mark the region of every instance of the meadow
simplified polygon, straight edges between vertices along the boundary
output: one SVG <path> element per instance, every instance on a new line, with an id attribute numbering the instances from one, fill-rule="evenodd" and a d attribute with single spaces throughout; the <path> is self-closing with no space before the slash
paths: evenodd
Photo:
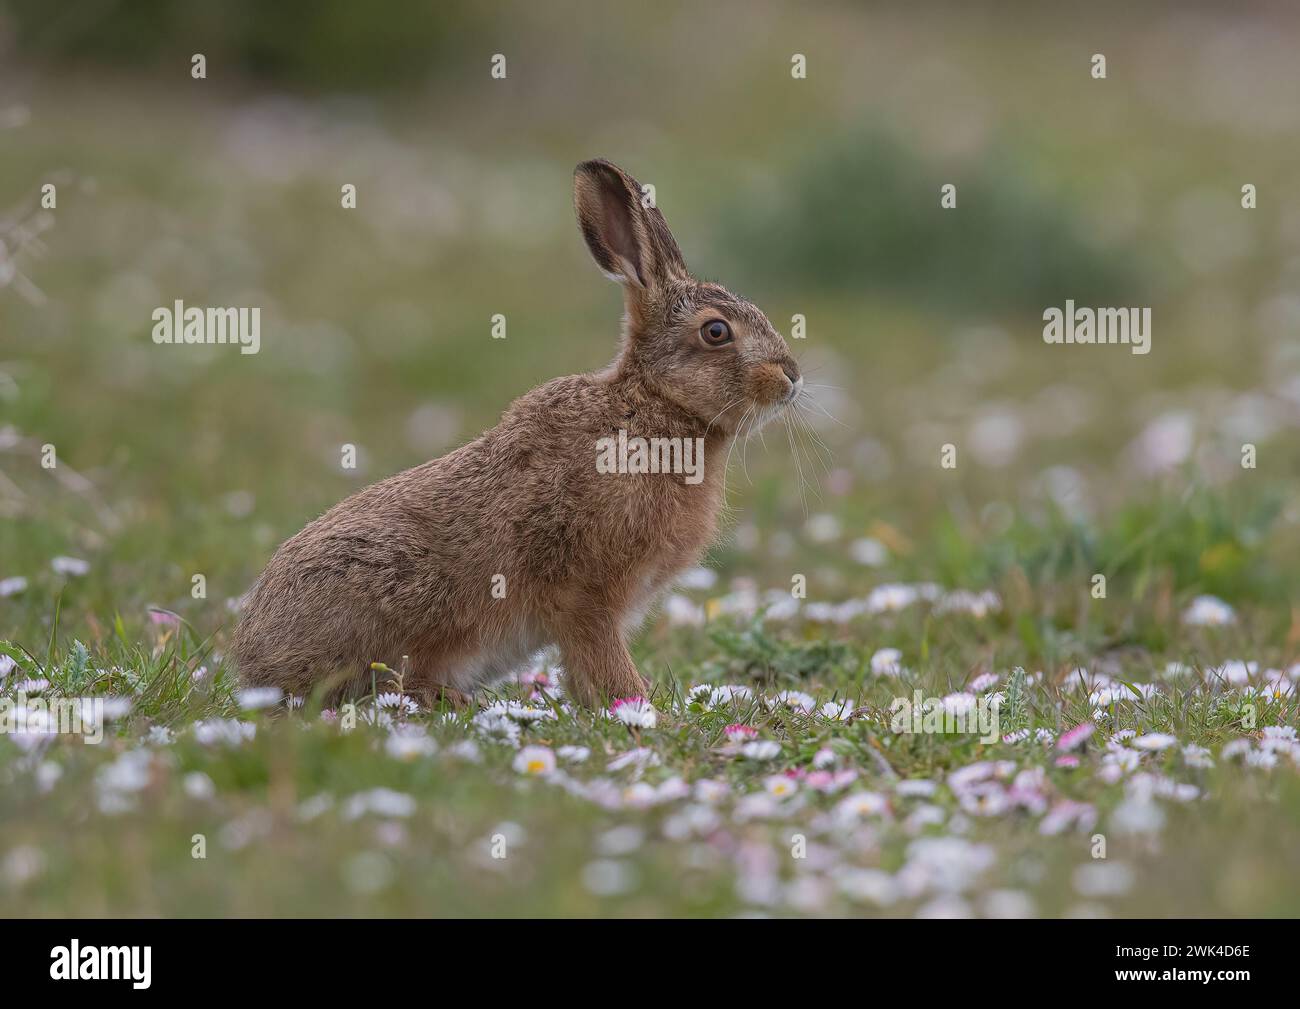
<path id="1" fill-rule="evenodd" d="M 26 718 L 0 733 L 0 913 L 9 916 L 594 916 L 1293 917 L 1300 913 L 1300 478 L 1300 210 L 1287 169 L 1300 155 L 1294 15 L 1275 10 L 1257 20 L 1153 8 L 1075 24 L 1021 11 L 1014 19 L 832 5 L 813 11 L 758 4 L 553 18 L 518 4 L 499 22 L 459 21 L 429 83 L 341 95 L 319 85 L 338 69 L 273 60 L 285 82 L 224 73 L 216 50 L 207 81 L 189 77 L 188 51 L 143 73 L 29 51 L 0 66 L 0 715 Z M 348 709 L 242 690 L 227 652 L 241 597 L 281 541 L 352 490 L 463 444 L 536 383 L 604 365 L 617 350 L 619 293 L 594 270 L 572 220 L 572 166 L 600 154 L 650 182 L 692 268 L 751 297 L 791 340 L 817 401 L 797 427 L 771 426 L 730 455 L 726 533 L 653 613 L 632 646 L 652 696 L 593 713 L 569 705 L 552 655 L 460 710 L 424 710 L 402 694 L 400 668 L 375 670 L 373 691 Z M 261 306 L 261 349 L 156 345 L 149 315 L 174 303 Z M 1047 344 L 1041 313 L 1064 303 L 1151 307 L 1151 349 Z M 952 716 L 997 699 L 998 732 L 897 732 L 896 703 L 919 692 Z M 42 704 L 61 697 L 102 701 L 103 742 L 40 731 Z M 509 54 L 508 79 L 489 77 L 488 55 Z M 790 78 L 794 50 L 809 53 L 807 79 Z M 1096 50 L 1110 59 L 1105 81 L 1088 76 Z"/>

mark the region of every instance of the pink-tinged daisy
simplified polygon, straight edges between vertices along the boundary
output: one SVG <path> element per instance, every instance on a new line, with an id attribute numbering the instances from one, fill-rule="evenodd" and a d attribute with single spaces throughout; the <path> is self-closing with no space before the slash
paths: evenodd
<path id="1" fill-rule="evenodd" d="M 836 760 L 835 752 L 830 747 L 822 747 L 816 751 L 812 759 L 812 766 L 816 769 L 823 769 L 832 767 Z"/>
<path id="2" fill-rule="evenodd" d="M 1055 762 L 1055 766 L 1065 768 L 1076 768 L 1080 766 L 1081 762 L 1078 756 L 1070 754 L 1058 756 Z"/>
<path id="3" fill-rule="evenodd" d="M 540 745 L 529 745 L 521 748 L 514 758 L 513 765 L 514 770 L 522 774 L 533 776 L 544 776 L 554 773 L 556 766 L 556 758 L 554 752 L 548 747 Z"/>
<path id="4" fill-rule="evenodd" d="M 989 672 L 978 675 L 971 683 L 969 689 L 975 693 L 981 693 L 992 688 L 999 682 L 999 675 L 995 673 Z"/>
<path id="5" fill-rule="evenodd" d="M 838 771 L 816 770 L 806 775 L 805 781 L 809 788 L 823 794 L 832 794 L 842 790 L 857 779 L 857 772 L 849 769 Z"/>
<path id="6" fill-rule="evenodd" d="M 1096 821 L 1096 809 L 1090 804 L 1069 800 L 1062 800 L 1052 807 L 1039 823 L 1039 833 L 1046 835 L 1059 834 L 1072 827 L 1082 831 L 1090 830 Z"/>
<path id="7" fill-rule="evenodd" d="M 963 810 L 971 815 L 982 816 L 993 816 L 1000 815 L 1013 807 L 1006 790 L 995 782 L 986 782 L 966 789 L 959 795 L 959 802 Z"/>
<path id="8" fill-rule="evenodd" d="M 1084 722 L 1063 733 L 1057 741 L 1057 749 L 1062 752 L 1068 752 L 1078 748 L 1095 732 L 1095 725 L 1090 722 Z"/>
<path id="9" fill-rule="evenodd" d="M 740 744 L 747 742 L 756 738 L 758 734 L 757 730 L 749 725 L 737 724 L 728 725 L 724 731 L 725 736 L 729 743 Z"/>
<path id="10" fill-rule="evenodd" d="M 990 761 L 981 761 L 957 769 L 950 773 L 947 780 L 950 788 L 956 793 L 975 784 L 993 777 L 997 770 L 996 765 Z"/>
<path id="11" fill-rule="evenodd" d="M 650 729 L 655 727 L 657 723 L 657 711 L 642 695 L 616 699 L 611 705 L 609 711 L 611 717 L 633 728 Z"/>
<path id="12" fill-rule="evenodd" d="M 174 627 L 180 625 L 181 619 L 178 614 L 158 607 L 148 607 L 148 614 L 150 623 L 156 626 L 167 626 Z"/>

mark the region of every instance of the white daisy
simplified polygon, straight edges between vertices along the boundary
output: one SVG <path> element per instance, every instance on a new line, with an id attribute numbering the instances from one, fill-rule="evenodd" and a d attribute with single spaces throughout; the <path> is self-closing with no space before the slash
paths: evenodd
<path id="1" fill-rule="evenodd" d="M 515 758 L 513 764 L 514 770 L 520 773 L 532 776 L 552 774 L 556 768 L 556 757 L 554 753 L 549 747 L 538 745 L 529 745 L 520 749 Z"/>

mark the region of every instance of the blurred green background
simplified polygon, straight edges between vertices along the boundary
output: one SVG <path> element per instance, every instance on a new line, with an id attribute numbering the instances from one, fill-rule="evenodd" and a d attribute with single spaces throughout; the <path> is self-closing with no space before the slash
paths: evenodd
<path id="1" fill-rule="evenodd" d="M 604 155 L 652 185 L 691 266 L 753 299 L 784 333 L 803 314 L 808 338 L 793 344 L 820 404 L 808 416 L 825 448 L 773 428 L 732 457 L 729 530 L 707 559 L 722 574 L 715 596 L 743 583 L 788 590 L 792 570 L 808 574 L 810 602 L 859 596 L 883 582 L 924 580 L 1001 594 L 1003 607 L 983 621 L 909 614 L 852 628 L 805 625 L 803 636 L 852 638 L 856 662 L 890 644 L 944 691 L 976 671 L 1021 665 L 1065 677 L 1077 662 L 1148 680 L 1169 661 L 1290 667 L 1300 644 L 1300 201 L 1294 187 L 1300 156 L 1300 10 L 1289 4 L 1106 3 L 1048 12 L 1043 4 L 515 3 L 230 3 L 0 0 L 0 587 L 0 635 L 44 656 L 48 641 L 82 672 L 136 642 L 135 666 L 168 681 L 137 706 L 138 722 L 180 722 L 191 665 L 221 658 L 233 619 L 230 609 L 281 541 L 355 488 L 454 448 L 493 423 L 512 398 L 556 375 L 601 367 L 616 351 L 620 294 L 594 269 L 571 218 L 571 170 L 579 160 Z M 253 852 L 242 875 L 197 874 L 159 816 L 78 832 L 80 791 L 48 811 L 41 793 L 10 789 L 13 836 L 50 855 L 40 909 L 181 913 L 592 912 L 598 905 L 557 868 L 489 893 L 421 844 L 391 891 L 346 905 L 312 873 L 284 874 L 285 859 L 334 858 L 309 837 Z M 1295 795 L 1272 807 L 1227 773 L 1223 805 L 1179 811 L 1169 858 L 1149 864 L 1123 913 L 1295 913 L 1295 887 Z M 256 796 L 419 780 L 467 817 L 456 844 L 504 814 L 561 831 L 600 815 L 417 766 L 399 773 L 354 759 L 368 744 L 320 733 L 319 753 L 271 731 L 214 775 L 237 807 Z M 151 312 L 174 302 L 262 307 L 261 353 L 153 344 Z M 1152 307 L 1153 351 L 1044 345 L 1042 311 L 1065 304 Z M 720 653 L 716 639 L 654 622 L 634 646 L 645 672 L 736 677 L 762 661 Z M 1134 716 L 1211 746 L 1229 738 L 1236 723 L 1190 715 L 1178 693 L 1161 718 Z M 149 605 L 176 610 L 217 653 L 174 655 L 150 627 Z M 673 905 L 677 876 L 625 913 L 729 911 L 709 886 Z M 1178 615 L 1200 593 L 1223 597 L 1240 616 L 1231 628 L 1185 628 Z M 904 773 L 939 774 L 975 753 L 924 749 Z M 115 830 L 116 869 L 100 871 L 100 830 Z M 1088 596 L 1096 572 L 1111 579 L 1105 606 Z M 91 781 L 91 764 L 74 753 L 68 779 Z M 957 186 L 957 209 L 940 209 L 940 186 Z M 1242 185 L 1258 187 L 1258 210 L 1241 209 Z M 1258 446 L 1258 468 L 1241 469 L 1242 444 Z M 939 467 L 943 444 L 958 446 L 957 469 Z M 1108 78 L 1090 77 L 1092 54 L 1106 54 Z M 356 210 L 340 207 L 340 186 L 357 186 Z M 347 443 L 360 449 L 355 472 L 339 465 Z M 207 79 L 190 77 L 192 54 L 206 55 Z M 59 556 L 86 561 L 86 574 L 69 576 Z M 807 79 L 791 78 L 793 54 L 807 56 Z M 40 208 L 44 184 L 57 185 L 57 208 Z M 490 338 L 495 314 L 507 316 L 507 340 Z M 191 597 L 193 574 L 207 576 L 207 598 Z M 553 845 L 557 866 L 585 855 Z M 45 444 L 56 446 L 58 467 L 41 468 Z"/>
<path id="2" fill-rule="evenodd" d="M 1291 178 L 1299 154 L 1295 12 L 1284 6 L 1143 5 L 1048 16 L 1035 5 L 816 5 L 390 4 L 380 17 L 355 4 L 8 2 L 0 5 L 0 223 L 6 248 L 0 301 L 2 576 L 28 576 L 35 589 L 0 601 L 2 629 L 23 639 L 49 623 L 52 555 L 85 557 L 95 569 L 65 599 L 69 629 L 86 613 L 169 605 L 214 631 L 224 614 L 189 600 L 190 572 L 207 573 L 211 599 L 240 595 L 278 541 L 356 486 L 441 453 L 491 424 L 510 399 L 553 375 L 599 367 L 614 353 L 620 297 L 593 269 L 572 222 L 569 173 L 580 158 L 606 155 L 651 184 L 694 269 L 751 296 L 787 334 L 793 314 L 807 317 L 807 339 L 794 345 L 827 413 L 813 418 L 833 456 L 823 470 L 804 458 L 805 489 L 781 431 L 751 446 L 732 493 L 745 559 L 724 542 L 713 560 L 754 575 L 785 571 L 800 546 L 833 569 L 840 552 L 798 541 L 804 517 L 828 511 L 850 532 L 883 534 L 898 574 L 956 583 L 994 581 L 1018 564 L 1043 581 L 1066 568 L 1167 576 L 1173 592 L 1210 591 L 1269 604 L 1273 628 L 1285 626 L 1295 567 L 1300 400 L 1300 213 Z M 153 345 L 149 313 L 172 303 L 262 306 L 262 353 Z M 1153 307 L 1153 352 L 1043 344 L 1041 311 L 1069 298 L 1080 304 Z M 38 446 L 54 443 L 64 471 L 41 470 Z M 1240 445 L 1259 444 L 1259 469 L 1240 469 Z M 959 445 L 958 469 L 939 469 L 940 445 Z M 341 444 L 359 446 L 358 470 L 339 467 Z M 39 188 L 57 183 L 57 210 L 40 210 Z M 1242 184 L 1258 187 L 1259 210 L 1240 208 Z M 490 340 L 489 319 L 505 314 L 509 338 Z M 1093 52 L 1107 55 L 1108 79 L 1089 76 Z M 942 184 L 957 186 L 957 210 L 939 208 Z M 190 56 L 207 56 L 207 80 L 190 78 Z M 357 186 L 357 210 L 340 208 L 342 184 Z M 807 56 L 807 79 L 791 78 L 792 54 Z M 494 53 L 506 55 L 507 79 L 490 76 Z"/>

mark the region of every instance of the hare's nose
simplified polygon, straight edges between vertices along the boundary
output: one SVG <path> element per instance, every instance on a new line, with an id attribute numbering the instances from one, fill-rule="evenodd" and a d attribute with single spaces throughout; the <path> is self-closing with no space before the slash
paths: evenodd
<path id="1" fill-rule="evenodd" d="M 785 402 L 791 402 L 801 393 L 804 383 L 796 364 L 792 359 L 787 358 L 780 363 L 781 369 L 790 382 L 790 387 L 785 398 Z"/>

